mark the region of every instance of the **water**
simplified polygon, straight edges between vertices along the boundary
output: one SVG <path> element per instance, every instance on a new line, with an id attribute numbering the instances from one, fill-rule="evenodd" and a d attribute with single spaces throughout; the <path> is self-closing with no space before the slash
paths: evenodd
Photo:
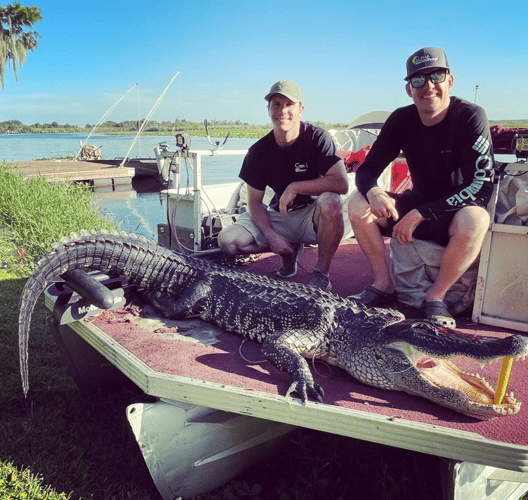
<path id="1" fill-rule="evenodd" d="M 157 239 L 157 224 L 167 222 L 166 206 L 159 192 L 142 192 L 138 191 L 134 197 L 125 196 L 121 199 L 100 197 L 101 211 L 119 221 L 121 229 Z M 87 134 L 14 134 L 10 135 L 0 135 L 0 162 L 27 161 L 37 159 L 75 156 L 80 148 L 80 142 L 86 139 Z M 206 185 L 239 181 L 238 176 L 243 158 L 242 154 L 232 156 L 202 156 L 202 184 Z M 93 134 L 88 143 L 101 148 L 101 154 L 104 159 L 112 159 L 126 156 L 134 137 Z M 150 158 L 154 157 L 154 149 L 160 142 L 166 142 L 172 150 L 175 146 L 174 136 L 143 136 L 137 143 L 132 151 L 128 153 L 129 157 L 137 157 Z M 230 138 L 222 149 L 246 150 L 257 140 L 249 139 Z M 206 138 L 191 137 L 191 150 L 208 150 L 212 147 Z"/>

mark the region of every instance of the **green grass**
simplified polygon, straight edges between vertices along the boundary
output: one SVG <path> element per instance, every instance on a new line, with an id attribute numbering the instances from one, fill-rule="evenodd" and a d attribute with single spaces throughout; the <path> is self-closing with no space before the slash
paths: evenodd
<path id="1" fill-rule="evenodd" d="M 34 267 L 37 259 L 50 248 L 51 243 L 70 233 L 84 228 L 111 229 L 113 225 L 99 212 L 94 195 L 82 186 L 66 183 L 49 185 L 42 179 L 26 179 L 0 165 L 0 349 L 2 353 L 0 360 L 0 499 L 102 499 L 159 498 L 130 430 L 125 423 L 125 406 L 143 396 L 127 389 L 118 394 L 81 394 L 65 370 L 54 342 L 51 316 L 40 298 L 34 313 L 30 338 L 30 363 L 31 397 L 26 401 L 22 395 L 18 363 L 18 335 L 17 331 L 19 300 L 25 280 Z"/>
<path id="2" fill-rule="evenodd" d="M 21 290 L 39 255 L 47 250 L 51 242 L 72 231 L 111 226 L 100 214 L 90 193 L 76 186 L 65 184 L 49 186 L 41 180 L 28 181 L 0 167 L 0 353 L 0 500 L 161 500 L 126 419 L 126 406 L 151 399 L 131 385 L 116 392 L 80 393 L 65 369 L 54 341 L 51 314 L 40 299 L 34 312 L 30 336 L 29 353 L 30 398 L 26 401 L 23 396 L 19 375 L 17 323 Z M 258 465 L 214 492 L 200 496 L 200 500 L 360 500 L 441 499 L 440 472 L 443 461 L 437 457 L 309 430 L 303 429 L 291 434 L 289 444 L 266 463 Z M 18 247 L 26 250 L 20 261 Z"/>
<path id="3" fill-rule="evenodd" d="M 51 244 L 71 232 L 84 228 L 92 229 L 111 228 L 112 224 L 103 217 L 95 207 L 95 197 L 83 184 L 61 183 L 50 185 L 41 176 L 25 180 L 23 176 L 5 167 L 0 167 L 0 228 L 13 244 L 24 251 L 24 261 L 30 264 L 44 252 L 48 250 Z"/>

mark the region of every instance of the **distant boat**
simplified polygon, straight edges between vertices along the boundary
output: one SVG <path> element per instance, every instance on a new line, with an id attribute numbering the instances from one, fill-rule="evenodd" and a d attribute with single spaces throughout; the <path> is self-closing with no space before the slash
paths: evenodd
<path id="1" fill-rule="evenodd" d="M 115 158 L 112 160 L 102 160 L 101 155 L 101 150 L 96 146 L 88 144 L 88 140 L 105 118 L 133 88 L 138 87 L 137 83 L 133 86 L 119 99 L 115 102 L 112 106 L 101 118 L 94 127 L 84 142 L 80 141 L 80 148 L 74 160 L 79 159 L 92 162 L 98 162 L 113 165 L 120 167 L 135 168 L 135 177 L 156 177 L 162 182 L 158 175 L 158 167 L 156 158 L 130 158 L 129 155 L 135 145 L 153 113 L 176 78 L 181 71 L 178 70 L 152 107 L 133 140 L 131 145 L 125 156 Z"/>

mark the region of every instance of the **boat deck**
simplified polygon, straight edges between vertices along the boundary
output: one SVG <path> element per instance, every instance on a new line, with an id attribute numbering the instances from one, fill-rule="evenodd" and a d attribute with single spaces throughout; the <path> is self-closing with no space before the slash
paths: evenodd
<path id="1" fill-rule="evenodd" d="M 126 306 L 106 311 L 69 324 L 70 328 L 99 352 L 146 393 L 155 396 L 324 431 L 426 453 L 460 461 L 485 465 L 527 474 L 528 468 L 528 362 L 514 363 L 509 389 L 525 405 L 517 415 L 486 421 L 479 421 L 420 398 L 403 393 L 372 388 L 354 379 L 341 369 L 318 362 L 311 363 L 315 379 L 325 390 L 324 403 L 309 402 L 304 406 L 298 399 L 281 397 L 287 388 L 287 377 L 262 358 L 258 344 L 224 332 L 199 320 L 169 321 L 141 310 L 132 295 Z M 332 265 L 331 276 L 334 292 L 343 296 L 359 292 L 371 281 L 370 269 L 355 240 L 349 239 L 340 246 Z M 259 259 L 246 267 L 246 271 L 272 276 L 279 265 L 279 256 L 264 253 Z M 470 333 L 501 337 L 514 332 L 496 327 L 473 324 L 470 320 L 458 319 L 459 329 Z M 461 369 L 481 373 L 494 384 L 500 369 L 500 362 L 481 368 L 462 358 L 454 360 Z M 307 248 L 302 256 L 296 281 L 306 282 L 316 259 L 316 248 Z M 47 306 L 52 308 L 57 297 L 52 287 L 46 294 Z"/>

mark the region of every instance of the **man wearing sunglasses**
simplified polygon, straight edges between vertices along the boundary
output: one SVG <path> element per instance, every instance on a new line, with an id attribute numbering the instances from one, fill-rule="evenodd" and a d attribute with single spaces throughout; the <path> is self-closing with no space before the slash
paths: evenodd
<path id="1" fill-rule="evenodd" d="M 425 318 L 453 328 L 456 324 L 444 300 L 447 292 L 477 258 L 489 223 L 486 207 L 492 192 L 493 154 L 488 120 L 482 108 L 450 94 L 454 81 L 444 49 L 426 46 L 413 54 L 407 60 L 406 91 L 414 104 L 396 110 L 389 116 L 371 150 L 356 175 L 357 192 L 350 198 L 348 211 L 355 235 L 372 268 L 374 280 L 363 292 L 353 298 L 369 306 L 387 305 L 395 300 L 394 287 L 386 260 L 383 236 L 393 237 L 400 245 L 406 245 L 416 240 L 431 240 L 444 247 L 437 277 L 425 292 L 421 309 Z M 386 167 L 401 153 L 405 156 L 411 176 L 413 187 L 401 194 L 389 193 L 378 187 L 378 178 Z"/>

